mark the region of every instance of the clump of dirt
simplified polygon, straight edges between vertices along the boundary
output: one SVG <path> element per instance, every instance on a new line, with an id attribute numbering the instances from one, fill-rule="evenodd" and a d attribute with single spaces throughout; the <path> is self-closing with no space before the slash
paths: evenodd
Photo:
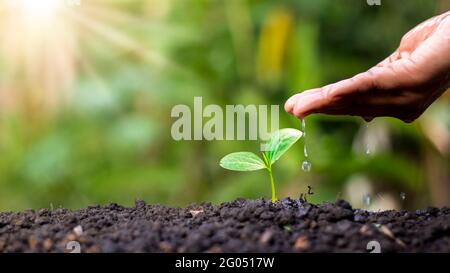
<path id="1" fill-rule="evenodd" d="M 407 211 L 388 211 L 376 213 L 362 210 L 355 210 L 345 201 L 315 205 L 305 202 L 301 199 L 292 200 L 288 198 L 274 204 L 263 199 L 253 200 L 240 199 L 216 206 L 207 203 L 180 208 L 170 208 L 159 205 L 148 205 L 142 201 L 137 201 L 134 207 L 127 208 L 114 204 L 103 206 L 89 206 L 88 208 L 74 211 L 59 209 L 53 211 L 42 209 L 38 211 L 28 210 L 18 213 L 0 213 L 0 252 L 67 252 L 79 250 L 83 252 L 328 252 L 369 252 L 368 248 L 376 251 L 378 243 L 381 252 L 450 252 L 450 208 L 430 208 L 413 212 Z M 73 248 L 74 244 L 80 248 Z"/>

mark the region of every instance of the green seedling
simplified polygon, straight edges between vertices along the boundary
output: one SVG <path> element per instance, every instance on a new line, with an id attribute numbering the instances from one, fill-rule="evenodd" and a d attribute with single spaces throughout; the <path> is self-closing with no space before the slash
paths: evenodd
<path id="1" fill-rule="evenodd" d="M 229 154 L 222 158 L 220 162 L 220 166 L 226 169 L 237 171 L 254 171 L 262 169 L 267 169 L 270 178 L 272 197 L 272 202 L 276 202 L 277 200 L 275 188 L 275 184 L 272 171 L 272 166 L 292 145 L 300 139 L 303 134 L 301 131 L 290 128 L 286 128 L 277 131 L 271 134 L 270 138 L 266 146 L 265 152 L 262 152 L 262 158 L 251 152 L 237 152 Z"/>

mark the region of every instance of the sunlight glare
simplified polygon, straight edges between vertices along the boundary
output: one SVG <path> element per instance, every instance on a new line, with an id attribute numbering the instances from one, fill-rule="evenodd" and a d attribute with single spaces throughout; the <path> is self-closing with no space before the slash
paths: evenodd
<path id="1" fill-rule="evenodd" d="M 61 5 L 61 0 L 13 0 L 17 2 L 19 8 L 23 11 L 25 15 L 29 17 L 28 19 L 43 19 L 53 15 Z"/>

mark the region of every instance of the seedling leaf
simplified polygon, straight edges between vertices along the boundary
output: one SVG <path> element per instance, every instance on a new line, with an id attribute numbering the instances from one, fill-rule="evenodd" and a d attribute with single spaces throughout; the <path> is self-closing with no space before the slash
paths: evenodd
<path id="1" fill-rule="evenodd" d="M 278 160 L 294 143 L 300 139 L 303 134 L 301 131 L 295 129 L 289 128 L 285 128 L 287 129 L 282 129 L 273 133 L 272 134 L 267 145 L 268 149 L 266 152 L 266 155 L 271 165 Z"/>
<path id="2" fill-rule="evenodd" d="M 255 154 L 250 152 L 236 152 L 227 155 L 220 160 L 220 166 L 226 169 L 237 171 L 253 171 L 262 169 L 267 168 L 263 160 Z"/>

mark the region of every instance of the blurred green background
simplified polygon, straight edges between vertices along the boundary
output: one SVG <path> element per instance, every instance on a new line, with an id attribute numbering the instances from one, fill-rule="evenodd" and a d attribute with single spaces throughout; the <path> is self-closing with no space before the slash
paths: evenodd
<path id="1" fill-rule="evenodd" d="M 216 203 L 239 198 L 270 197 L 270 185 L 265 172 L 239 173 L 221 169 L 218 164 L 221 157 L 235 151 L 257 151 L 260 143 L 252 141 L 174 141 L 169 133 L 173 122 L 169 111 L 177 104 L 192 105 L 194 96 L 203 96 L 203 104 L 280 104 L 280 127 L 300 128 L 300 122 L 282 111 L 285 100 L 295 93 L 346 78 L 369 68 L 395 50 L 403 34 L 422 21 L 450 8 L 448 0 L 381 1 L 381 6 L 370 6 L 363 0 L 105 0 L 80 1 L 80 5 L 59 7 L 50 0 L 37 1 L 45 4 L 29 7 L 26 0 L 21 7 L 2 1 L 0 9 L 0 210 L 21 210 L 26 208 L 57 207 L 80 208 L 90 204 L 114 202 L 129 206 L 137 199 L 174 206 L 206 201 Z M 303 139 L 278 162 L 274 171 L 279 197 L 297 197 L 311 185 L 315 194 L 308 199 L 313 202 L 333 201 L 338 198 L 347 198 L 354 206 L 373 209 L 406 208 L 450 205 L 450 186 L 449 157 L 450 129 L 449 94 L 438 100 L 416 123 L 408 124 L 389 118 L 376 119 L 367 126 L 361 118 L 314 115 L 307 118 L 307 145 L 312 168 L 310 172 L 302 172 Z M 363 202 L 363 195 L 370 196 L 370 204 Z M 370 143 L 370 154 L 365 154 L 366 143 Z"/>

